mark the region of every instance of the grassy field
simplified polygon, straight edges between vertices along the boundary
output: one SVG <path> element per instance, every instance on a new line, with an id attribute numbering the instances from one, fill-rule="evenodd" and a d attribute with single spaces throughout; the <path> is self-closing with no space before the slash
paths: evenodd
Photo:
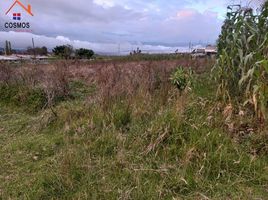
<path id="1" fill-rule="evenodd" d="M 268 199 L 268 142 L 267 127 L 261 127 L 247 116 L 227 108 L 223 110 L 215 96 L 217 86 L 210 76 L 210 70 L 214 62 L 206 59 L 192 60 L 186 58 L 164 61 L 101 61 L 89 63 L 78 63 L 74 61 L 56 63 L 48 65 L 36 65 L 11 66 L 3 63 L 0 67 L 0 186 L 0 199 L 250 199 Z M 177 66 L 192 67 L 194 73 L 191 87 L 181 93 L 171 83 L 169 79 L 172 72 Z"/>

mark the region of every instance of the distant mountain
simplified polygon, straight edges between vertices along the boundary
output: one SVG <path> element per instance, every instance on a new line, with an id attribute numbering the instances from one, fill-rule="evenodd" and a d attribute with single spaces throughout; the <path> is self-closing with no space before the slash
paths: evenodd
<path id="1" fill-rule="evenodd" d="M 179 47 L 177 46 L 184 47 L 189 46 L 189 43 L 182 42 L 176 43 L 172 43 L 156 42 L 144 42 L 141 44 L 146 45 L 158 46 L 173 47 Z"/>
<path id="2" fill-rule="evenodd" d="M 190 43 L 193 46 L 198 46 L 198 45 L 202 46 L 206 46 L 206 45 L 211 43 L 206 43 L 199 41 L 201 42 L 187 42 L 189 43 L 183 42 L 171 43 L 151 42 L 144 42 L 141 44 L 146 45 L 158 46 L 161 45 L 159 46 L 172 47 L 189 47 Z M 214 45 L 214 43 L 211 44 Z"/>

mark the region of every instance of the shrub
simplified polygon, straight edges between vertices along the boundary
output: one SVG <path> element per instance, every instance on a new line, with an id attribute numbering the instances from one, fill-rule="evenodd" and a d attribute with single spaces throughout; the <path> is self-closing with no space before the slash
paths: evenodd
<path id="1" fill-rule="evenodd" d="M 187 87 L 188 86 L 191 84 L 192 75 L 192 71 L 190 70 L 186 71 L 184 68 L 180 67 L 178 68 L 177 68 L 171 76 L 171 78 L 170 78 L 173 85 L 174 85 L 178 88 L 180 92 L 184 91 Z"/>
<path id="2" fill-rule="evenodd" d="M 61 46 L 57 46 L 52 50 L 55 55 L 60 57 L 63 58 L 67 59 L 71 58 L 73 51 L 73 47 L 69 45 L 63 45 Z"/>
<path id="3" fill-rule="evenodd" d="M 81 48 L 79 49 L 77 49 L 76 52 L 76 57 L 80 59 L 89 59 L 93 57 L 94 53 L 94 51 L 92 50 Z"/>

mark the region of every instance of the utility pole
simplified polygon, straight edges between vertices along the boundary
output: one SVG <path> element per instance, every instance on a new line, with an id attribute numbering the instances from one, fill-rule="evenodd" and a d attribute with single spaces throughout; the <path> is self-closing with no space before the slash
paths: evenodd
<path id="1" fill-rule="evenodd" d="M 192 42 L 190 40 L 189 47 L 189 51 L 191 54 L 192 48 Z"/>
<path id="2" fill-rule="evenodd" d="M 32 38 L 32 43 L 34 55 L 34 58 L 36 58 L 35 47 L 34 38 Z"/>
<path id="3" fill-rule="evenodd" d="M 8 45 L 9 53 L 11 56 L 12 52 L 11 43 L 9 40 Z"/>
<path id="4" fill-rule="evenodd" d="M 118 47 L 118 54 L 120 57 L 121 51 L 121 44 L 119 42 Z"/>
<path id="5" fill-rule="evenodd" d="M 5 55 L 8 55 L 8 41 L 5 41 Z"/>

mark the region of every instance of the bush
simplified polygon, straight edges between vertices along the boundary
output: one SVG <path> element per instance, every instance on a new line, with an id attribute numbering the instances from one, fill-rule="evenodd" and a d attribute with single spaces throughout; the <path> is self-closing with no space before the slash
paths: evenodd
<path id="1" fill-rule="evenodd" d="M 94 53 L 94 51 L 92 50 L 81 48 L 79 49 L 77 49 L 76 52 L 76 57 L 80 59 L 89 59 L 93 57 Z"/>
<path id="2" fill-rule="evenodd" d="M 173 74 L 172 74 L 170 79 L 171 79 L 172 84 L 176 86 L 179 90 L 180 92 L 184 91 L 187 87 L 188 86 L 191 84 L 192 71 L 191 70 L 187 71 L 184 68 L 180 67 L 178 68 L 177 68 Z"/>
<path id="3" fill-rule="evenodd" d="M 63 45 L 61 46 L 57 46 L 52 50 L 55 55 L 60 57 L 63 58 L 67 59 L 71 58 L 73 51 L 73 47 L 70 45 Z"/>

